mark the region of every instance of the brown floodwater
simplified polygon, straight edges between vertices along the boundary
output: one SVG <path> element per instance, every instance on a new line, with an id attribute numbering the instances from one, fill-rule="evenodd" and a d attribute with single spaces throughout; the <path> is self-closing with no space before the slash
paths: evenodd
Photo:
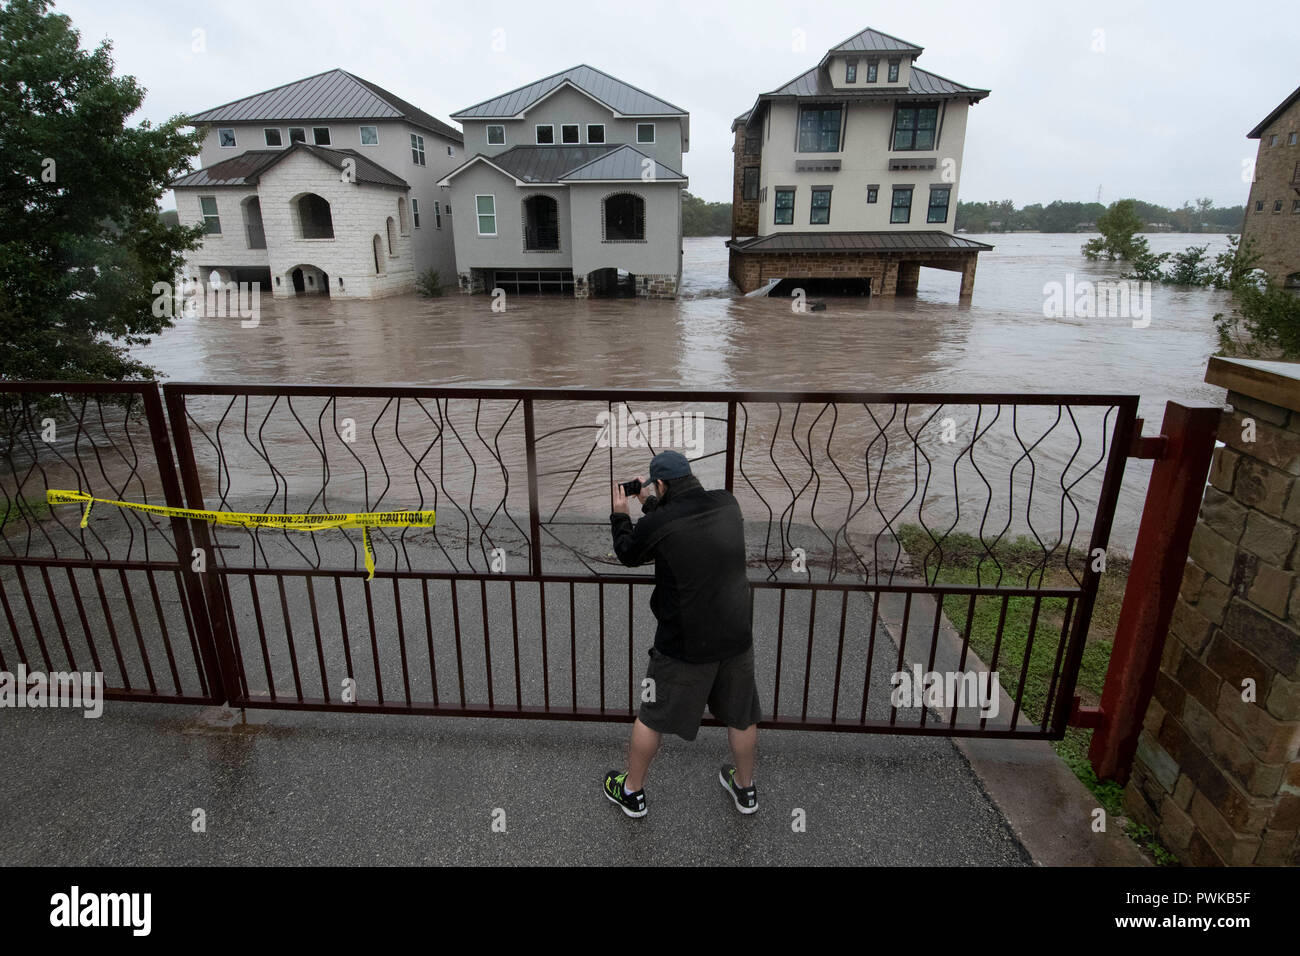
<path id="1" fill-rule="evenodd" d="M 959 275 L 923 269 L 917 296 L 885 300 L 827 298 L 825 311 L 792 313 L 789 299 L 743 298 L 730 287 L 722 238 L 686 239 L 682 297 L 673 302 L 511 297 L 504 313 L 492 312 L 490 297 L 453 294 L 431 301 L 411 295 L 373 301 L 263 298 L 258 326 L 244 329 L 238 318 L 183 318 L 139 353 L 169 380 L 230 383 L 386 384 L 636 388 L 912 391 L 1136 394 L 1152 432 L 1168 400 L 1221 403 L 1224 391 L 1203 382 L 1207 358 L 1216 348 L 1212 316 L 1228 308 L 1225 295 L 1208 289 L 1153 288 L 1149 326 L 1135 329 L 1132 318 L 1044 317 L 1045 284 L 1117 278 L 1121 266 L 1084 260 L 1078 250 L 1087 235 L 980 235 L 997 248 L 981 255 L 974 296 L 958 304 Z M 269 416 L 265 402 L 250 408 L 251 426 L 245 431 L 243 407 L 229 408 L 226 402 L 193 402 L 195 420 L 214 426 L 224 412 L 239 440 L 224 446 L 237 466 L 208 476 L 234 500 L 275 494 L 281 483 L 301 479 L 304 504 L 319 490 L 320 458 L 307 443 L 311 434 L 334 440 L 332 419 L 350 414 L 367 430 L 392 410 L 307 404 L 297 410 L 305 426 L 281 409 Z M 1059 484 L 1033 505 L 1051 525 L 1063 510 L 1059 482 L 1077 449 L 1067 420 L 1039 450 L 1042 474 L 1008 473 L 1034 435 L 1052 424 L 1055 407 L 1012 421 L 1008 411 L 980 442 L 983 468 L 1000 458 L 1003 491 L 998 521 L 1027 507 L 1023 494 L 1045 480 Z M 769 416 L 752 424 L 750 468 L 763 480 L 790 488 L 785 505 L 813 471 L 799 456 L 832 444 L 830 419 L 808 408 L 798 422 Z M 845 495 L 871 480 L 875 463 L 862 450 L 882 428 L 860 413 L 835 425 L 836 457 L 825 451 L 817 475 L 834 478 L 830 456 L 845 467 L 838 479 L 804 493 L 802 509 L 815 491 L 840 518 L 849 513 Z M 591 448 L 593 407 L 578 416 L 540 412 L 539 431 L 547 434 L 576 422 L 589 427 L 550 437 L 541 468 L 575 466 Z M 1130 461 L 1111 542 L 1122 551 L 1132 546 L 1150 467 Z M 951 455 L 934 474 L 948 473 L 949 496 L 969 519 L 990 501 L 974 470 L 953 478 Z M 407 407 L 404 425 L 382 425 L 418 450 L 440 427 L 428 410 Z M 882 501 L 914 502 L 915 461 L 894 459 L 878 474 L 898 485 Z M 1160 235 L 1148 237 L 1156 253 L 1207 243 L 1212 253 L 1227 247 L 1220 236 Z M 583 483 L 564 503 L 577 515 L 600 514 L 599 484 Z M 934 408 L 930 406 L 883 429 L 907 443 Z M 951 414 L 961 437 L 971 432 L 980 409 L 965 405 L 936 417 Z M 607 471 L 634 473 L 644 452 L 621 448 Z M 793 463 L 784 476 L 761 463 L 776 432 L 782 435 L 777 458 Z M 478 424 L 489 445 L 509 408 L 490 409 Z M 543 509 L 559 501 L 567 483 L 556 477 L 543 490 Z M 374 508 L 378 491 L 361 485 L 343 496 Z M 399 491 L 382 497 L 381 507 L 412 507 L 417 503 Z M 715 451 L 722 432 L 716 422 L 705 427 L 705 451 Z M 511 430 L 502 443 L 502 457 L 514 461 L 521 452 Z M 1101 436 L 1104 421 L 1079 424 L 1089 437 Z M 1095 494 L 1095 481 L 1075 489 L 1085 505 Z M 475 424 L 470 411 L 461 429 L 473 445 Z M 716 457 L 704 471 L 711 481 L 721 476 Z M 887 503 L 872 526 L 893 519 Z M 958 513 L 940 508 L 941 524 Z M 339 476 L 335 493 L 349 487 Z"/>

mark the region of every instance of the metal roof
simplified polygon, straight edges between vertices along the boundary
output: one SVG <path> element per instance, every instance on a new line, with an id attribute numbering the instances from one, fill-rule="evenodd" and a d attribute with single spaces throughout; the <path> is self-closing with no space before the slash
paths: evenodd
<path id="1" fill-rule="evenodd" d="M 650 158 L 629 145 L 606 144 L 594 146 L 517 146 L 492 156 L 477 154 L 444 178 L 446 182 L 477 162 L 487 162 L 521 182 L 533 184 L 563 184 L 587 181 L 638 181 L 642 179 L 643 161 Z M 654 166 L 656 181 L 686 181 L 682 174 L 656 161 Z"/>
<path id="2" fill-rule="evenodd" d="M 893 36 L 873 29 L 868 28 L 831 48 L 830 53 L 849 52 L 913 53 L 919 55 L 923 48 Z"/>
<path id="3" fill-rule="evenodd" d="M 849 98 L 897 96 L 905 92 L 896 87 L 862 88 L 847 89 L 834 87 L 824 69 L 819 66 L 810 70 L 777 89 L 762 96 L 840 96 Z M 987 96 L 990 91 L 966 86 L 913 66 L 909 69 L 909 81 L 905 95 L 937 95 L 958 96 L 969 95 L 977 99 Z"/>
<path id="4" fill-rule="evenodd" d="M 991 250 L 993 246 L 938 231 L 882 231 L 878 232 L 784 232 L 762 237 L 728 242 L 729 247 L 740 253 L 757 252 L 911 252 Z"/>
<path id="5" fill-rule="evenodd" d="M 626 116 L 687 116 L 686 111 L 605 73 L 584 64 L 569 69 L 452 114 L 452 118 L 515 118 L 568 82 L 619 114 Z"/>
<path id="6" fill-rule="evenodd" d="M 650 158 L 632 146 L 624 144 L 601 156 L 564 174 L 561 179 L 566 182 L 589 181 L 612 181 L 643 180 L 644 161 Z M 654 181 L 685 181 L 685 177 L 679 172 L 658 161 L 654 161 Z"/>
<path id="7" fill-rule="evenodd" d="M 357 119 L 402 119 L 463 144 L 463 134 L 419 108 L 370 82 L 340 69 L 335 69 L 299 80 L 192 115 L 188 119 L 193 124 L 227 122 L 276 122 Z"/>
<path id="8" fill-rule="evenodd" d="M 173 188 L 255 185 L 263 174 L 286 156 L 299 150 L 308 152 L 341 171 L 347 158 L 351 158 L 355 161 L 354 172 L 356 182 L 409 189 L 409 183 L 353 149 L 334 149 L 298 142 L 285 149 L 250 151 L 180 177 L 171 184 Z"/>
<path id="9" fill-rule="evenodd" d="M 1300 97 L 1300 88 L 1298 88 L 1288 97 L 1263 120 L 1247 134 L 1247 138 L 1256 139 L 1261 138 L 1265 130 Z"/>

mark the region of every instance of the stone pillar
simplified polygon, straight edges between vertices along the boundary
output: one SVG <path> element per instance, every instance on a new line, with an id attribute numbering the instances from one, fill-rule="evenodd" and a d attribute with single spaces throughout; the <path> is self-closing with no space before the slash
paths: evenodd
<path id="1" fill-rule="evenodd" d="M 961 297 L 969 296 L 973 294 L 974 283 L 977 264 L 977 255 L 971 254 L 963 267 L 961 285 L 959 295 Z"/>
<path id="2" fill-rule="evenodd" d="M 920 264 L 913 262 L 899 262 L 898 267 L 898 273 L 896 290 L 898 294 L 915 294 L 918 288 L 919 280 Z"/>
<path id="3" fill-rule="evenodd" d="M 884 263 L 879 292 L 874 287 L 871 292 L 885 298 L 894 297 L 898 289 L 900 264 L 897 260 L 889 259 Z"/>
<path id="4" fill-rule="evenodd" d="M 1300 365 L 1212 358 L 1206 380 L 1229 390 L 1219 437 L 1227 446 L 1216 449 L 1181 588 L 1124 801 L 1126 811 L 1153 830 L 1184 863 L 1195 865 L 1300 865 L 1300 586 L 1300 548 Z"/>

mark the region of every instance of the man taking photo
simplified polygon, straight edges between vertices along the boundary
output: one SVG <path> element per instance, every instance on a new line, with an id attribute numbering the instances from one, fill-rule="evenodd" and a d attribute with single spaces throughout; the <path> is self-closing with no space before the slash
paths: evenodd
<path id="1" fill-rule="evenodd" d="M 762 717 L 755 679 L 751 628 L 752 600 L 747 575 L 743 520 L 737 500 L 726 490 L 705 490 L 691 472 L 688 460 L 677 451 L 662 451 L 653 458 L 638 496 L 644 515 L 634 525 L 629 514 L 629 497 L 618 483 L 614 486 L 611 522 L 615 554 L 626 567 L 655 563 L 655 585 L 650 605 L 658 623 L 647 672 L 651 697 L 639 710 L 629 745 L 629 768 L 626 772 L 609 771 L 604 782 L 605 795 L 631 817 L 646 816 L 645 776 L 666 732 L 694 741 L 706 708 L 727 726 L 733 762 L 723 766 L 718 777 L 742 814 L 758 810 L 753 776 L 758 724 Z"/>

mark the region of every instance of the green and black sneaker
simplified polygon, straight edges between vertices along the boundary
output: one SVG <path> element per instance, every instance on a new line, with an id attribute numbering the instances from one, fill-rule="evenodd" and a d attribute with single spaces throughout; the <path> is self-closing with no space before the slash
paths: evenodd
<path id="1" fill-rule="evenodd" d="M 746 788 L 741 788 L 735 783 L 734 776 L 736 768 L 730 765 L 723 765 L 719 774 L 720 782 L 732 797 L 739 812 L 743 814 L 752 814 L 758 809 L 756 788 L 753 784 Z"/>
<path id="2" fill-rule="evenodd" d="M 647 812 L 645 793 L 644 789 L 631 794 L 625 791 L 623 784 L 627 772 L 609 771 L 606 776 L 604 782 L 604 791 L 607 798 L 618 805 L 628 817 L 639 818 L 646 816 Z"/>

